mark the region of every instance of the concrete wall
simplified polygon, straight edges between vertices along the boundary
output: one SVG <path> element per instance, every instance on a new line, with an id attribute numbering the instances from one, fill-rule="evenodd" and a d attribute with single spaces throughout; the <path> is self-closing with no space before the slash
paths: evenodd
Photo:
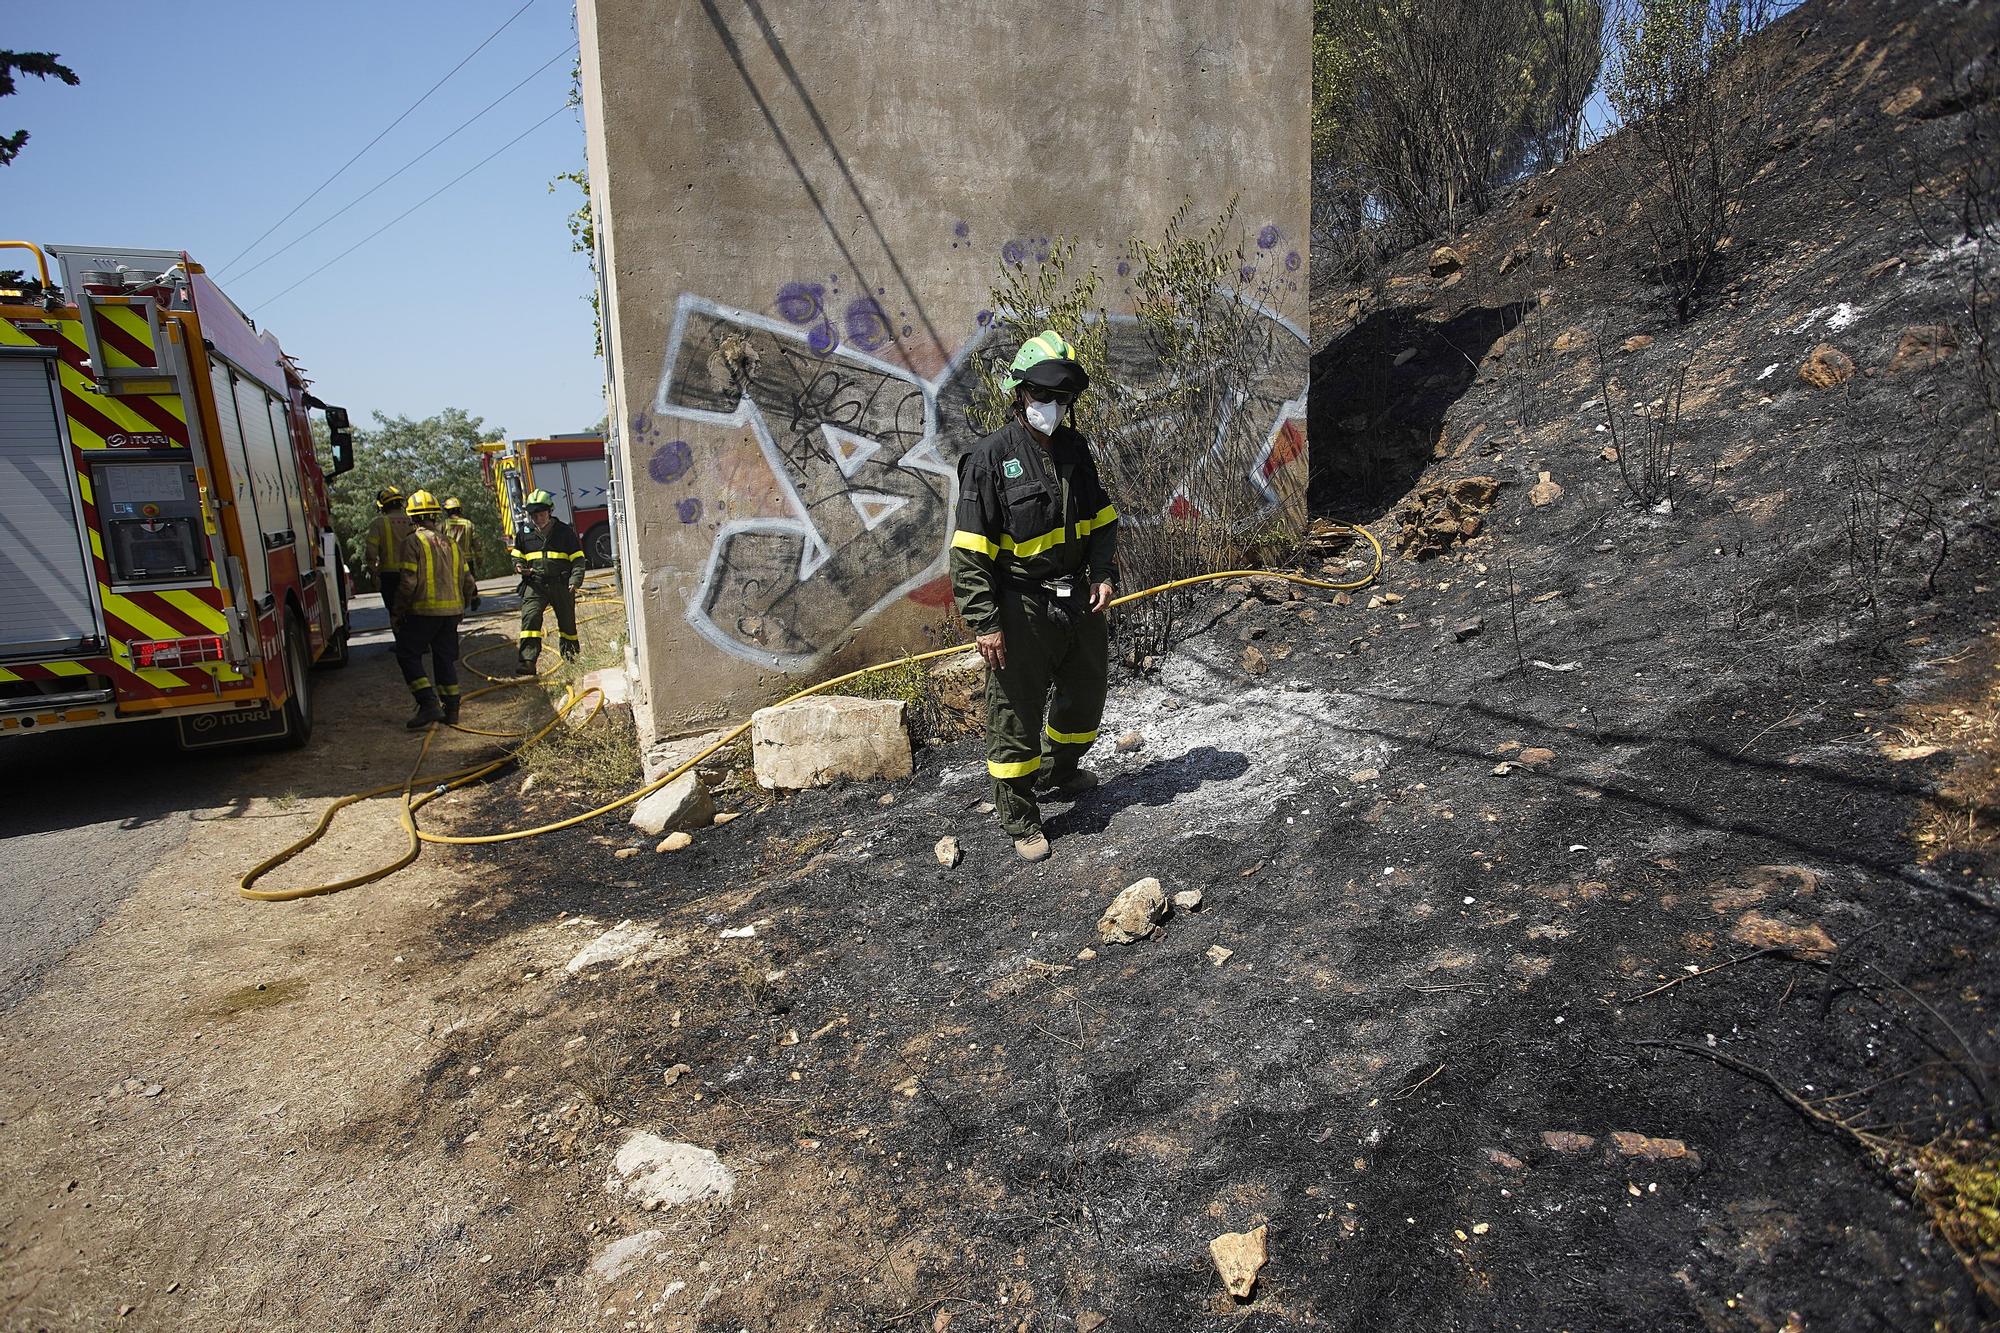
<path id="1" fill-rule="evenodd" d="M 1013 354 L 986 335 L 989 299 L 1003 261 L 1033 264 L 1053 238 L 1072 237 L 1107 276 L 1106 305 L 1129 310 L 1127 237 L 1152 236 L 1191 197 L 1196 222 L 1212 221 L 1236 195 L 1250 288 L 1258 291 L 1287 350 L 1280 382 L 1251 406 L 1274 451 L 1243 484 L 1267 489 L 1302 446 L 1305 347 L 1311 13 L 1306 0 L 1110 0 L 1056 7 L 978 0 L 579 0 L 589 170 L 603 266 L 608 370 L 623 500 L 640 720 L 647 730 L 666 735 L 745 710 L 835 670 L 949 640 L 949 592 L 944 576 L 958 456 L 975 436 L 962 422 L 972 356 Z"/>

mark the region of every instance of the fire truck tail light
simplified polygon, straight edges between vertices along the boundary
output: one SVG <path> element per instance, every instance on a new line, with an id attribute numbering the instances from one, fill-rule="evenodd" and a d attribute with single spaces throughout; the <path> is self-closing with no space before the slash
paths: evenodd
<path id="1" fill-rule="evenodd" d="M 224 658 L 224 646 L 221 637 L 204 636 L 171 640 L 138 642 L 133 645 L 134 658 L 138 666 L 145 668 L 166 668 L 186 666 L 207 662 L 221 662 Z"/>

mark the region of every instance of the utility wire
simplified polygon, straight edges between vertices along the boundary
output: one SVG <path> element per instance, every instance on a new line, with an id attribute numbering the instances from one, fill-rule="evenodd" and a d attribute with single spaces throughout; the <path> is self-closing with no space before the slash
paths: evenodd
<path id="1" fill-rule="evenodd" d="M 526 0 L 517 10 L 395 119 L 248 246 L 217 270 L 217 278 L 246 256 L 343 173 L 371 148 L 412 113 L 532 5 L 536 0 Z"/>
<path id="2" fill-rule="evenodd" d="M 566 48 L 434 143 L 363 193 L 290 242 L 235 275 L 235 281 L 241 281 L 313 235 L 371 196 L 487 114 L 553 65 L 574 53 L 576 47 Z"/>
<path id="3" fill-rule="evenodd" d="M 566 102 L 505 144 L 377 229 L 296 281 L 258 304 L 252 313 L 267 306 L 362 247 L 527 137 L 542 125 L 571 108 Z"/>

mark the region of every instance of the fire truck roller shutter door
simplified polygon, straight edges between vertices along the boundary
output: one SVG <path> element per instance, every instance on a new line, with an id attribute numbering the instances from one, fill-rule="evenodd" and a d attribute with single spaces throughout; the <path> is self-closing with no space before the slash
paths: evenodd
<path id="1" fill-rule="evenodd" d="M 84 544 L 80 505 L 61 422 L 52 373 L 53 358 L 35 354 L 9 354 L 0 358 L 0 539 L 0 659 L 73 654 L 99 635 L 92 593 L 95 578 Z"/>

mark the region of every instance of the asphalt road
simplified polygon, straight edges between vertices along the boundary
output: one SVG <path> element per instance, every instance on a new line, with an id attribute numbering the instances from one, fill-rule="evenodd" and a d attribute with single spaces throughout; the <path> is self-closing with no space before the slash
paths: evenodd
<path id="1" fill-rule="evenodd" d="M 113 913 L 133 887 L 182 847 L 193 815 L 225 815 L 257 795 L 286 790 L 306 799 L 341 794 L 324 786 L 340 780 L 315 762 L 314 752 L 181 753 L 172 723 L 130 722 L 0 740 L 0 1011 L 12 1007 Z M 363 594 L 353 604 L 355 654 L 364 658 L 389 652 L 388 625 L 378 597 Z M 486 611 L 518 605 L 512 578 L 482 583 Z"/>

